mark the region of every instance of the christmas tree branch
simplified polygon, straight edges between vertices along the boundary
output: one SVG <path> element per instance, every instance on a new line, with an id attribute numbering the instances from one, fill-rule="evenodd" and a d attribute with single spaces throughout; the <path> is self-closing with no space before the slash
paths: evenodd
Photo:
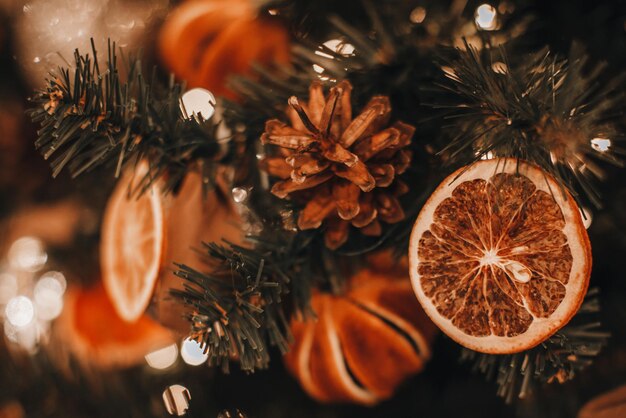
<path id="1" fill-rule="evenodd" d="M 482 158 L 501 157 L 515 157 L 535 163 L 553 175 L 581 202 L 577 189 L 582 190 L 589 201 L 600 207 L 600 198 L 594 185 L 597 178 L 602 178 L 603 173 L 597 162 L 604 161 L 621 166 L 623 162 L 619 155 L 624 153 L 614 143 L 624 137 L 617 129 L 616 122 L 624 103 L 623 76 L 600 83 L 603 65 L 596 65 L 587 70 L 587 60 L 579 47 L 574 44 L 569 60 L 554 57 L 546 49 L 515 62 L 502 50 L 478 50 L 465 42 L 465 50 L 458 50 L 456 58 L 444 61 L 448 82 L 442 86 L 452 101 L 436 104 L 437 108 L 445 110 L 445 118 L 450 121 L 449 131 L 454 133 L 440 154 L 452 164 L 465 165 Z"/>
<path id="2" fill-rule="evenodd" d="M 473 363 L 472 369 L 486 375 L 487 379 L 491 380 L 495 379 L 498 386 L 497 394 L 511 404 L 516 397 L 522 399 L 528 396 L 538 385 L 555 382 L 563 383 L 574 378 L 575 374 L 590 365 L 601 350 L 606 345 L 610 335 L 602 330 L 597 318 L 600 307 L 597 298 L 597 289 L 591 289 L 588 293 L 586 300 L 570 323 L 535 348 L 519 353 L 507 355 L 491 355 L 479 353 L 468 349 L 463 349 L 461 355 L 461 361 Z"/>
<path id="3" fill-rule="evenodd" d="M 150 170 L 142 187 L 148 187 L 149 183 L 160 177 L 166 177 L 166 191 L 177 187 L 188 170 L 199 163 L 205 166 L 205 173 L 209 173 L 206 166 L 228 158 L 231 151 L 228 145 L 221 144 L 217 137 L 218 122 L 205 121 L 200 117 L 185 117 L 180 101 L 184 86 L 171 81 L 167 86 L 159 85 L 154 74 L 148 82 L 142 73 L 140 60 L 131 57 L 126 66 L 119 66 L 115 43 L 109 42 L 108 59 L 103 69 L 98 59 L 98 55 L 92 40 L 92 56 L 75 52 L 74 68 L 61 68 L 47 80 L 47 85 L 31 99 L 33 106 L 28 112 L 32 120 L 40 125 L 35 146 L 46 159 L 50 159 L 54 177 L 67 168 L 74 177 L 103 164 L 111 163 L 116 166 L 116 177 L 125 163 L 146 159 L 150 162 Z"/>
<path id="4" fill-rule="evenodd" d="M 311 316 L 312 312 L 309 303 L 314 282 L 324 276 L 316 274 L 320 267 L 315 265 L 320 258 L 312 256 L 312 251 L 321 246 L 311 245 L 311 241 L 317 238 L 315 233 L 283 234 L 274 232 L 274 237 L 270 240 L 260 237 L 250 238 L 251 247 L 234 245 L 204 244 L 209 257 L 207 263 L 210 273 L 202 273 L 186 265 L 178 265 L 177 276 L 185 280 L 184 290 L 171 290 L 172 295 L 188 307 L 189 313 L 187 317 L 191 325 L 191 337 L 202 344 L 209 356 L 209 364 L 221 366 L 224 371 L 228 371 L 230 359 L 238 359 L 242 369 L 248 371 L 267 367 L 269 360 L 269 346 L 276 346 L 282 353 L 286 352 L 291 339 L 284 302 L 285 295 L 291 292 L 291 306 L 297 315 Z"/>

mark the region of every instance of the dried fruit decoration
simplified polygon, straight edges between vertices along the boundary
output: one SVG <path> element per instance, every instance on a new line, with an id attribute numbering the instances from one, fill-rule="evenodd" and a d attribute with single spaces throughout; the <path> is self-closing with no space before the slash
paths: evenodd
<path id="1" fill-rule="evenodd" d="M 413 228 L 409 250 L 410 272 L 415 292 L 426 313 L 450 337 L 467 348 L 489 354 L 505 354 L 523 351 L 540 344 L 568 322 L 581 306 L 588 287 L 592 261 L 591 248 L 579 209 L 571 195 L 559 185 L 555 179 L 538 167 L 526 162 L 509 158 L 498 158 L 479 162 L 459 170 L 445 179 L 424 205 Z"/>
<path id="2" fill-rule="evenodd" d="M 272 186 L 272 193 L 280 198 L 292 198 L 306 204 L 298 217 L 298 227 L 303 230 L 318 228 L 324 224 L 326 246 L 334 250 L 344 244 L 348 238 L 350 225 L 360 229 L 363 234 L 376 237 L 382 233 L 381 222 L 394 223 L 401 221 L 405 215 L 397 197 L 407 191 L 407 186 L 397 178 L 408 168 L 411 159 L 410 144 L 415 128 L 399 121 L 388 127 L 391 111 L 390 98 L 383 96 L 374 96 L 357 117 L 353 119 L 350 95 L 352 87 L 348 81 L 342 81 L 330 89 L 328 96 L 324 98 L 323 87 L 318 81 L 310 86 L 308 104 L 300 103 L 296 97 L 290 97 L 287 113 L 291 126 L 275 119 L 266 122 L 265 131 L 261 138 L 263 143 L 278 146 L 280 155 L 266 158 L 262 165 L 270 175 L 283 179 Z"/>

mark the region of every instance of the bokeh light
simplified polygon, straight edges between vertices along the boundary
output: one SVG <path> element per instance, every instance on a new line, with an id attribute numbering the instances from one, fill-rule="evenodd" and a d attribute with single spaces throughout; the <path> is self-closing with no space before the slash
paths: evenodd
<path id="1" fill-rule="evenodd" d="M 13 268 L 26 271 L 33 272 L 40 270 L 47 261 L 47 255 L 43 244 L 39 239 L 32 237 L 22 237 L 14 242 L 9 249 L 8 256 L 9 263 Z"/>
<path id="2" fill-rule="evenodd" d="M 189 365 L 193 366 L 197 366 L 203 364 L 208 358 L 208 354 L 204 352 L 204 347 L 196 341 L 187 338 L 183 340 L 181 346 L 180 350 L 181 356 L 184 362 Z"/>
<path id="3" fill-rule="evenodd" d="M 496 9 L 492 6 L 488 4 L 481 4 L 476 10 L 474 19 L 477 27 L 483 30 L 490 31 L 496 29 L 498 25 L 497 18 L 497 13 Z"/>
<path id="4" fill-rule="evenodd" d="M 215 112 L 216 102 L 215 96 L 208 90 L 201 88 L 194 88 L 184 93 L 181 98 L 181 108 L 184 114 L 189 117 L 196 115 L 205 120 L 207 120 L 211 118 Z"/>
<path id="5" fill-rule="evenodd" d="M 163 393 L 163 399 L 167 410 L 169 414 L 179 416 L 185 415 L 189 407 L 191 396 L 188 389 L 181 385 L 176 384 L 168 387 Z"/>
<path id="6" fill-rule="evenodd" d="M 599 152 L 605 152 L 609 150 L 612 144 L 611 140 L 606 138 L 593 138 L 591 141 L 591 145 L 593 149 Z"/>
<path id="7" fill-rule="evenodd" d="M 6 317 L 11 324 L 17 327 L 23 327 L 31 323 L 35 314 L 35 310 L 32 302 L 27 296 L 17 296 L 10 299 L 7 304 L 5 311 Z"/>
<path id="8" fill-rule="evenodd" d="M 173 344 L 168 346 L 152 352 L 146 355 L 145 358 L 146 361 L 149 366 L 155 369 L 162 370 L 167 368 L 173 365 L 176 361 L 178 357 L 178 348 L 176 344 Z"/>
<path id="9" fill-rule="evenodd" d="M 9 300 L 17 295 L 18 289 L 18 284 L 17 279 L 14 274 L 6 273 L 0 273 L 0 305 L 5 305 Z"/>
<path id="10" fill-rule="evenodd" d="M 411 13 L 409 18 L 412 23 L 419 24 L 423 22 L 425 20 L 426 16 L 426 9 L 423 7 L 415 7 L 417 8 L 413 9 Z"/>

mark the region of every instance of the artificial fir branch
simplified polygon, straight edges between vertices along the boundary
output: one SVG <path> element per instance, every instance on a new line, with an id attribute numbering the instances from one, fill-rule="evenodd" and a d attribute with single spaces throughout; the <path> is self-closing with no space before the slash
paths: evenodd
<path id="1" fill-rule="evenodd" d="M 520 353 L 504 355 L 491 355 L 479 353 L 468 349 L 463 349 L 461 355 L 461 361 L 473 363 L 472 369 L 484 373 L 489 380 L 495 379 L 498 386 L 497 394 L 511 404 L 516 397 L 522 399 L 528 396 L 539 384 L 557 382 L 562 383 L 574 378 L 575 374 L 590 365 L 608 341 L 609 334 L 602 330 L 597 318 L 600 307 L 597 297 L 598 289 L 591 289 L 579 311 L 571 322 L 535 348 Z"/>
<path id="2" fill-rule="evenodd" d="M 442 156 L 451 163 L 464 165 L 482 158 L 497 157 L 516 157 L 535 163 L 550 173 L 572 192 L 581 204 L 580 195 L 576 193 L 579 187 L 593 205 L 600 206 L 600 199 L 594 185 L 597 178 L 602 178 L 603 172 L 596 162 L 605 161 L 622 166 L 619 155 L 624 153 L 614 143 L 624 137 L 616 128 L 616 120 L 622 116 L 623 82 L 626 75 L 600 83 L 603 65 L 589 67 L 585 56 L 579 47 L 574 45 L 568 60 L 555 57 L 546 50 L 516 61 L 511 60 L 503 49 L 480 51 L 466 43 L 454 59 L 445 61 L 448 83 L 443 85 L 453 102 L 436 104 L 437 108 L 446 109 L 452 137 L 442 151 Z"/>
<path id="3" fill-rule="evenodd" d="M 142 184 L 143 189 L 158 177 L 166 177 L 166 191 L 177 187 L 190 168 L 199 164 L 203 166 L 205 177 L 210 180 L 213 176 L 209 175 L 211 164 L 230 157 L 231 147 L 218 140 L 217 131 L 220 122 L 206 121 L 200 116 L 186 117 L 179 101 L 184 91 L 183 86 L 170 80 L 169 85 L 160 85 L 154 75 L 147 81 L 141 71 L 141 61 L 131 57 L 126 65 L 119 65 L 115 43 L 109 42 L 108 60 L 102 69 L 92 40 L 92 57 L 88 54 L 81 55 L 77 49 L 74 56 L 74 68 L 60 68 L 47 81 L 47 85 L 31 99 L 33 106 L 28 112 L 32 120 L 40 125 L 35 145 L 46 159 L 50 159 L 54 177 L 67 168 L 74 177 L 105 163 L 115 163 L 118 176 L 124 163 L 147 159 L 150 163 L 150 170 Z"/>

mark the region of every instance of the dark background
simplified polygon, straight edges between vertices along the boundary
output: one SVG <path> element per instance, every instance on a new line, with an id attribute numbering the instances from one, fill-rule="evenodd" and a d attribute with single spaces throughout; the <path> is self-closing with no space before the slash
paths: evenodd
<path id="1" fill-rule="evenodd" d="M 600 289 L 603 325 L 612 335 L 608 345 L 598 357 L 595 363 L 570 383 L 549 385 L 526 400 L 507 405 L 495 395 L 496 385 L 458 361 L 460 347 L 441 335 L 433 348 L 433 358 L 424 372 L 406 383 L 393 399 L 370 409 L 351 406 L 322 406 L 309 399 L 284 369 L 276 352 L 271 369 L 246 375 L 235 370 L 228 376 L 202 367 L 179 369 L 170 374 L 158 374 L 142 368 L 97 376 L 97 385 L 87 381 L 69 382 L 53 370 L 45 359 L 12 359 L 0 343 L 0 403 L 17 399 L 31 417 L 159 416 L 164 413 L 160 401 L 160 393 L 167 384 L 178 383 L 185 385 L 192 394 L 190 417 L 215 417 L 221 410 L 238 408 L 251 417 L 275 418 L 288 417 L 497 417 L 574 417 L 582 404 L 600 393 L 626 383 L 626 172 L 609 167 L 607 180 L 600 185 L 606 207 L 595 212 L 589 232 L 593 248 L 594 262 L 591 285 Z M 608 61 L 610 73 L 616 74 L 626 70 L 626 2 L 606 0 L 584 1 L 546 0 L 515 2 L 519 11 L 535 17 L 524 40 L 529 49 L 549 45 L 554 51 L 566 54 L 573 40 L 581 41 L 594 61 Z M 111 184 L 107 177 L 97 173 L 73 183 L 65 176 L 51 181 L 48 166 L 33 149 L 34 128 L 23 119 L 19 138 L 0 140 L 0 214 L 4 219 L 27 205 L 54 201 L 73 194 L 98 211 L 104 203 Z M 31 90 L 22 79 L 16 65 L 11 45 L 10 16 L 0 16 L 0 29 L 3 33 L 0 57 L 0 105 L 0 113 L 26 106 Z M 76 277 L 89 278 L 97 268 L 95 258 L 97 237 L 78 237 L 72 248 L 59 249 L 55 255 Z M 343 15 L 349 15 L 338 0 L 335 5 Z M 474 10 L 478 2 L 470 2 L 466 10 Z"/>

